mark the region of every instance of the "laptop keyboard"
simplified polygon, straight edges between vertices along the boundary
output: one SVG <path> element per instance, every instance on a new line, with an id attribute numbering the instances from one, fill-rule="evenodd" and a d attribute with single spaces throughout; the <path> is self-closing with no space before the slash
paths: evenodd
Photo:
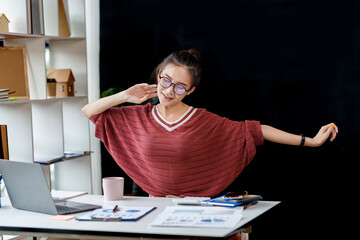
<path id="1" fill-rule="evenodd" d="M 78 208 L 70 207 L 59 205 L 55 205 L 58 212 L 58 214 L 65 214 L 77 212 L 80 210 Z"/>

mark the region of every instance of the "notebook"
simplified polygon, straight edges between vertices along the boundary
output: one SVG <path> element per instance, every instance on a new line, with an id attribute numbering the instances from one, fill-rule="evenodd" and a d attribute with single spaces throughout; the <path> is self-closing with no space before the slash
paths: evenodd
<path id="1" fill-rule="evenodd" d="M 18 209 L 54 215 L 67 214 L 92 210 L 102 207 L 100 205 L 96 205 L 67 201 L 54 201 L 51 194 L 43 171 L 41 165 L 34 163 L 27 163 L 0 159 L 0 173 L 2 174 L 4 181 L 12 206 Z"/>

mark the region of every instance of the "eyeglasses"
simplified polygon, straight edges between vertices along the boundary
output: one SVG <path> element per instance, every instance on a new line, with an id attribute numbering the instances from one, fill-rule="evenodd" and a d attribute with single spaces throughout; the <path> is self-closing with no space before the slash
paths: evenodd
<path id="1" fill-rule="evenodd" d="M 247 197 L 248 196 L 248 192 L 246 191 L 242 191 L 240 192 L 229 192 L 226 194 L 225 194 L 224 198 L 228 200 L 242 199 Z"/>
<path id="2" fill-rule="evenodd" d="M 190 90 L 186 90 L 183 86 L 179 84 L 175 84 L 171 82 L 168 78 L 159 76 L 160 81 L 159 82 L 162 87 L 167 88 L 171 87 L 173 84 L 173 89 L 175 93 L 179 95 L 183 95 L 184 93 L 189 91 Z"/>

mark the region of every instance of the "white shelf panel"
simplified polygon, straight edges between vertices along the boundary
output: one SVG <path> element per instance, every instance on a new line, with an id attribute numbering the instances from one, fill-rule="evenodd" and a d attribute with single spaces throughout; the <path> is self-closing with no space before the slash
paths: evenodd
<path id="1" fill-rule="evenodd" d="M 34 101 L 32 104 L 33 126 L 34 155 L 36 157 L 47 157 L 51 156 L 56 157 L 60 156 L 64 154 L 63 137 L 62 107 L 62 103 L 61 100 L 53 99 L 54 100 L 40 101 Z"/>
<path id="2" fill-rule="evenodd" d="M 8 39 L 27 38 L 42 38 L 46 40 L 83 40 L 86 38 L 84 37 L 67 37 L 53 36 L 34 34 L 18 33 L 4 32 L 0 32 L 0 39 Z"/>
<path id="3" fill-rule="evenodd" d="M 58 4 L 58 0 L 43 0 L 43 9 L 44 25 L 44 29 L 45 35 L 52 36 L 58 36 L 59 34 L 59 23 Z"/>
<path id="4" fill-rule="evenodd" d="M 12 160 L 26 162 L 33 162 L 33 139 L 32 130 L 31 103 L 20 103 L 18 104 L 0 104 L 0 124 L 4 124 L 7 125 L 8 139 L 9 155 L 9 159 Z"/>
<path id="5" fill-rule="evenodd" d="M 53 189 L 59 190 L 76 191 L 85 191 L 89 193 L 93 192 L 92 191 L 91 178 L 91 164 L 90 157 L 91 156 L 88 155 L 72 160 L 63 161 L 54 164 L 54 177 L 55 181 L 53 181 Z"/>
<path id="6" fill-rule="evenodd" d="M 62 99 L 63 103 L 63 112 L 64 134 L 64 145 L 65 151 L 90 151 L 90 143 L 89 126 L 89 122 L 87 118 L 83 114 L 80 109 L 87 104 L 87 98 L 85 97 L 83 98 L 66 98 Z"/>
<path id="7" fill-rule="evenodd" d="M 69 11 L 70 25 L 71 33 L 71 37 L 85 37 L 86 33 L 85 18 L 85 5 L 84 0 L 69 0 L 68 3 Z"/>

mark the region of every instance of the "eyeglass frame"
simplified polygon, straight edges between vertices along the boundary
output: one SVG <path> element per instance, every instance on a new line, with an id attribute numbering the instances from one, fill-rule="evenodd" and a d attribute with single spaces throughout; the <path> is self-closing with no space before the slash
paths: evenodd
<path id="1" fill-rule="evenodd" d="M 160 76 L 158 76 L 160 80 L 159 83 L 162 87 L 168 89 L 166 88 L 170 88 L 173 84 L 173 89 L 174 93 L 181 96 L 182 95 L 191 90 L 191 88 L 188 90 L 183 86 L 182 85 L 173 83 L 171 80 L 166 77 L 163 77 L 159 75 Z M 166 87 L 161 84 L 161 79 L 163 78 L 169 80 L 171 84 L 167 87 Z M 175 87 L 178 86 L 182 87 L 185 91 L 184 93 L 180 94 L 175 91 Z"/>

